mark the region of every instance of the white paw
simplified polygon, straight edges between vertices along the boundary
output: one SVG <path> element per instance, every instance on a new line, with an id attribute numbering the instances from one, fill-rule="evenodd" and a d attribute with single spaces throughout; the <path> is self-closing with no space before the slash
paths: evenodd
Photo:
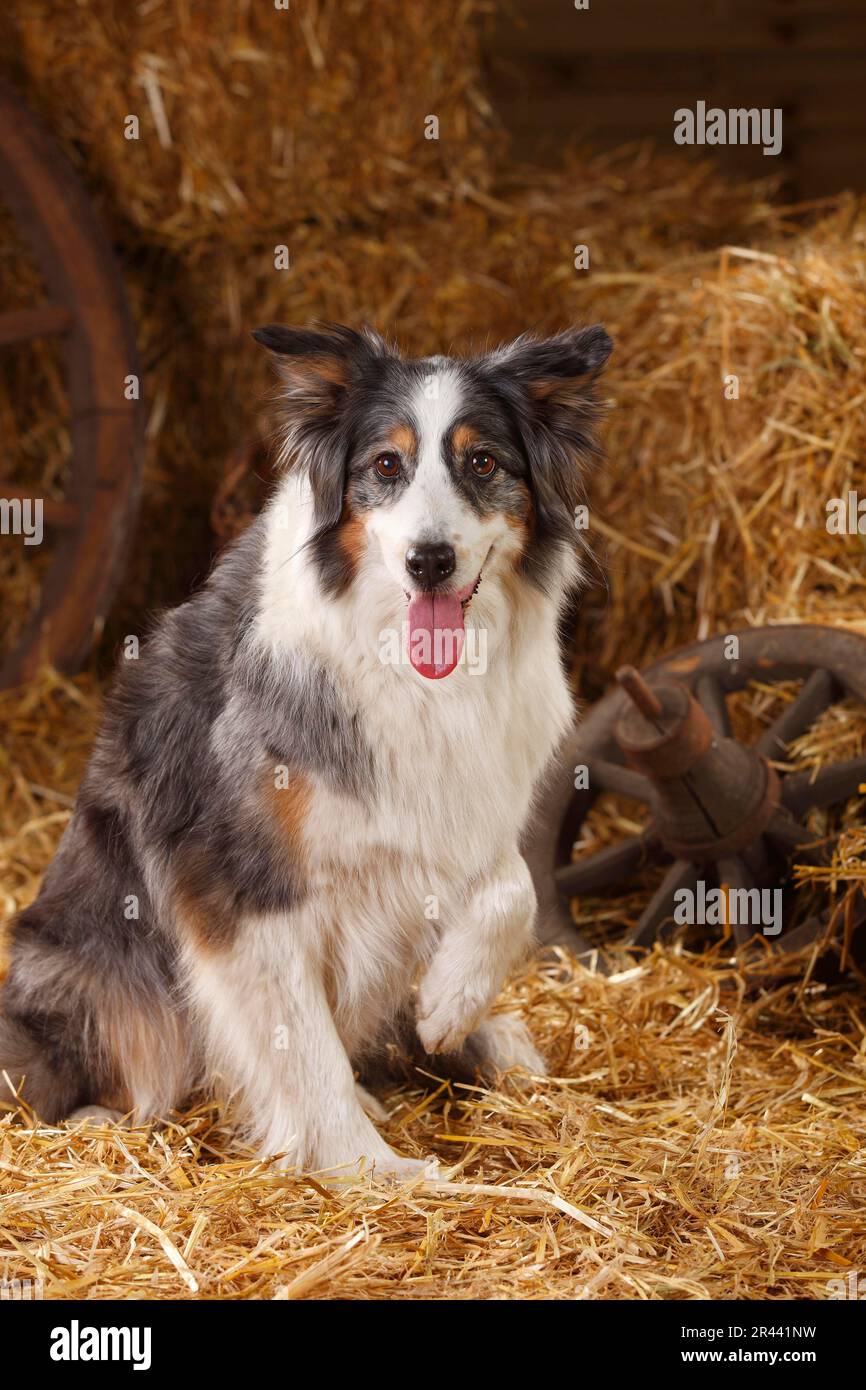
<path id="1" fill-rule="evenodd" d="M 482 1019 L 498 990 L 480 976 L 461 979 L 453 974 L 449 975 L 445 958 L 436 957 L 419 987 L 416 1019 L 417 1033 L 426 1051 L 431 1054 L 452 1052 L 457 1050 Z"/>
<path id="2" fill-rule="evenodd" d="M 84 1123 L 89 1126 L 96 1126 L 104 1124 L 118 1124 L 122 1119 L 122 1112 L 97 1105 L 82 1106 L 67 1117 L 67 1123 L 72 1124 Z"/>
<path id="3" fill-rule="evenodd" d="M 392 1150 L 382 1150 L 371 1156 L 365 1156 L 358 1160 L 319 1169 L 315 1175 L 329 1185 L 344 1186 L 360 1181 L 405 1182 L 422 1177 L 433 1179 L 439 1175 L 439 1162 L 434 1158 L 416 1159 L 399 1155 Z"/>
<path id="4" fill-rule="evenodd" d="M 369 1118 L 379 1123 L 385 1123 L 388 1118 L 388 1112 L 379 1100 L 365 1089 L 360 1083 L 355 1083 L 355 1088 L 358 1101 Z"/>
<path id="5" fill-rule="evenodd" d="M 500 1074 L 516 1067 L 534 1075 L 546 1075 L 546 1064 L 533 1042 L 524 1020 L 518 1014 L 504 1013 L 488 1017 L 475 1032 L 492 1068 Z"/>
<path id="6" fill-rule="evenodd" d="M 404 1182 L 422 1176 L 429 1179 L 434 1179 L 439 1176 L 440 1167 L 437 1159 L 429 1156 L 423 1159 L 415 1159 L 392 1153 L 389 1157 L 372 1160 L 371 1172 L 374 1179 Z"/>

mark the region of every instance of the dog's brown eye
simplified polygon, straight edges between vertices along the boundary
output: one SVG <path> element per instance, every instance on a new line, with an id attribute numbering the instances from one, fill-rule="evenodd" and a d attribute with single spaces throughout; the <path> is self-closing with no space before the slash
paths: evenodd
<path id="1" fill-rule="evenodd" d="M 470 462 L 470 466 L 475 474 L 480 477 L 489 477 L 495 472 L 498 465 L 498 461 L 492 454 L 485 452 L 479 452 L 472 455 Z"/>
<path id="2" fill-rule="evenodd" d="M 400 461 L 398 455 L 391 453 L 382 453 L 375 461 L 375 469 L 379 476 L 388 479 L 392 479 L 396 477 L 400 470 Z"/>

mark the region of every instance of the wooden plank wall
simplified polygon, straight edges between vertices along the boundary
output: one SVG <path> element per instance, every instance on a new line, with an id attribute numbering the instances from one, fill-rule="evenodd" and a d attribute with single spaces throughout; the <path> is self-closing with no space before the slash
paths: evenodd
<path id="1" fill-rule="evenodd" d="M 565 142 L 586 138 L 605 147 L 649 136 L 673 150 L 674 111 L 704 101 L 710 106 L 783 109 L 783 151 L 773 158 L 750 146 L 723 146 L 710 151 L 731 171 L 750 177 L 782 172 L 789 194 L 807 199 L 847 188 L 866 189 L 866 0 L 589 0 L 589 10 L 575 10 L 574 0 L 499 0 L 487 52 L 489 83 L 498 114 L 513 136 L 516 155 L 554 163 Z"/>

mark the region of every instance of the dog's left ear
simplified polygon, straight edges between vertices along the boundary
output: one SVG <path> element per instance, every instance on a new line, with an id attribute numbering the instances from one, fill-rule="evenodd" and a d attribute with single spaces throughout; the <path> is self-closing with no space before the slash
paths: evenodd
<path id="1" fill-rule="evenodd" d="M 613 347 L 612 339 L 601 325 L 569 329 L 544 340 L 525 335 L 485 359 L 522 389 L 541 414 L 572 410 L 582 411 L 593 402 L 591 387 L 595 378 L 607 362 Z"/>
<path id="2" fill-rule="evenodd" d="M 600 412 L 593 384 L 611 354 L 613 342 L 601 324 L 590 327 L 570 329 L 544 340 L 525 335 L 481 360 L 482 371 L 510 406 L 528 458 L 538 526 L 542 534 L 579 545 L 583 539 L 575 529 L 575 508 L 584 498 L 584 465 L 599 454 L 593 429 Z"/>

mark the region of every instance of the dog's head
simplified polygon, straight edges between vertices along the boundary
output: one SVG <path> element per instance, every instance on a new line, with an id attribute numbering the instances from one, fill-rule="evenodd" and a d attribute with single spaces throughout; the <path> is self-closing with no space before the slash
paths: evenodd
<path id="1" fill-rule="evenodd" d="M 463 633 L 464 614 L 480 584 L 494 584 L 510 571 L 543 588 L 574 570 L 573 554 L 581 539 L 575 513 L 583 495 L 583 466 L 595 452 L 592 428 L 597 411 L 592 384 L 610 354 L 612 343 L 601 326 L 566 331 L 545 340 L 526 336 L 481 358 L 404 360 L 374 334 L 336 326 L 302 330 L 272 324 L 252 335 L 275 354 L 284 384 L 284 456 L 308 471 L 315 509 L 313 551 L 327 592 L 340 595 L 351 583 L 361 563 L 380 566 L 383 580 L 406 596 L 410 661 L 423 676 L 446 676 L 459 659 L 460 641 L 451 644 L 453 660 L 430 657 L 442 632 Z"/>

